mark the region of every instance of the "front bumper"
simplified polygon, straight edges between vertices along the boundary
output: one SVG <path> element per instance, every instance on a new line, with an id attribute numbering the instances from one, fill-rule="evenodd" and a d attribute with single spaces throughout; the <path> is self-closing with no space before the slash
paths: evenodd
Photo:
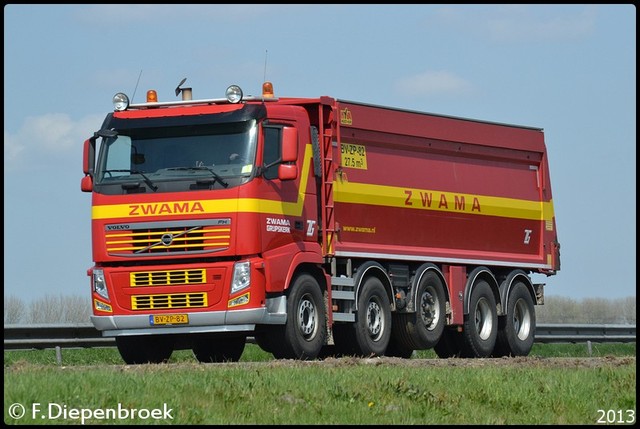
<path id="1" fill-rule="evenodd" d="M 235 310 L 189 313 L 189 323 L 184 325 L 170 325 L 154 326 L 149 323 L 150 313 L 135 315 L 91 316 L 91 321 L 98 331 L 102 331 L 103 336 L 142 335 L 177 334 L 237 332 L 253 332 L 256 324 L 286 324 L 286 296 L 267 299 L 266 306 L 258 309 Z"/>

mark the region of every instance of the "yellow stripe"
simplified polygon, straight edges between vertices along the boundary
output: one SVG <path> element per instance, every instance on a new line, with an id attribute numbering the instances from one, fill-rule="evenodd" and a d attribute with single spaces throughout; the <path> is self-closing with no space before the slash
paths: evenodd
<path id="1" fill-rule="evenodd" d="M 548 221 L 553 220 L 555 215 L 554 212 L 553 200 L 551 200 L 547 203 L 543 203 L 543 219 Z"/>
<path id="2" fill-rule="evenodd" d="M 301 216 L 304 203 L 309 173 L 313 153 L 311 145 L 307 144 L 305 149 L 304 160 L 301 176 L 301 182 L 298 192 L 298 198 L 296 202 L 285 202 L 273 200 L 244 198 L 240 199 L 189 200 L 177 201 L 172 201 L 164 203 L 154 203 L 140 204 L 140 206 L 161 206 L 165 204 L 191 207 L 194 203 L 198 203 L 198 209 L 192 214 L 215 214 L 245 212 L 254 213 L 266 213 L 290 216 Z M 100 205 L 92 207 L 92 219 L 129 218 L 143 218 L 151 216 L 161 217 L 181 215 L 185 212 L 175 213 L 166 212 L 146 215 L 137 210 L 138 215 L 131 215 L 132 204 L 115 204 L 113 205 Z"/>
<path id="3" fill-rule="evenodd" d="M 337 180 L 334 184 L 334 201 L 343 203 L 362 204 L 408 209 L 425 210 L 493 216 L 512 218 L 538 220 L 552 219 L 554 215 L 553 201 L 547 203 L 536 201 L 469 194 L 446 192 L 413 188 L 407 188 L 349 182 Z"/>
<path id="4" fill-rule="evenodd" d="M 543 202 L 481 195 L 463 194 L 430 190 L 348 182 L 339 180 L 334 182 L 334 202 L 365 204 L 408 209 L 427 210 L 505 217 L 510 218 L 538 220 L 552 220 L 554 216 L 553 201 Z M 284 202 L 275 200 L 244 198 L 240 199 L 188 200 L 166 202 L 171 206 L 176 205 L 181 206 L 198 203 L 198 209 L 194 214 L 217 214 L 242 212 L 255 213 L 267 213 L 288 216 L 301 216 L 312 158 L 312 147 L 307 143 L 305 150 L 301 181 L 296 202 Z M 137 215 L 131 215 L 132 204 L 116 204 L 93 206 L 92 211 L 92 219 L 160 217 L 180 215 L 184 213 L 165 213 L 144 215 L 139 210 Z M 142 204 L 148 206 L 155 205 L 160 206 L 164 203 Z M 407 205 L 407 197 L 412 205 Z M 430 206 L 426 201 L 431 198 Z"/>

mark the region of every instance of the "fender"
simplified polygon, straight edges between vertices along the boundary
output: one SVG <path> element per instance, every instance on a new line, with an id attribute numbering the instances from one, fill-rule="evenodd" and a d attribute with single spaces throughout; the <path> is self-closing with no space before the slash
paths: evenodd
<path id="1" fill-rule="evenodd" d="M 357 311 L 359 293 L 364 280 L 369 275 L 376 275 L 372 273 L 379 273 L 378 277 L 381 279 L 386 290 L 391 304 L 392 311 L 395 311 L 395 301 L 393 298 L 391 283 L 392 284 L 391 280 L 387 272 L 380 263 L 373 261 L 368 261 L 357 267 L 355 275 L 355 308 Z"/>
<path id="2" fill-rule="evenodd" d="M 497 312 L 499 316 L 503 315 L 507 315 L 507 306 L 509 295 L 513 286 L 517 280 L 522 280 L 525 284 L 531 295 L 534 303 L 536 302 L 536 297 L 534 288 L 530 278 L 523 270 L 515 270 L 510 273 L 500 285 L 499 288 L 501 304 L 501 311 Z"/>
<path id="3" fill-rule="evenodd" d="M 435 264 L 429 263 L 425 263 L 416 269 L 416 274 L 412 277 L 411 286 L 412 290 L 410 300 L 407 306 L 407 310 L 410 312 L 416 312 L 415 305 L 418 299 L 417 294 L 418 290 L 418 286 L 422 279 L 425 274 L 430 271 L 434 271 L 438 276 L 443 283 L 445 296 L 445 301 L 450 301 L 449 294 L 449 289 L 445 277 L 439 268 Z"/>
<path id="4" fill-rule="evenodd" d="M 266 252 L 262 255 L 265 265 L 265 271 L 266 293 L 281 293 L 288 288 L 297 266 L 302 263 L 311 263 L 318 266 L 322 264 L 321 250 L 318 244 L 309 242 L 294 242 Z"/>
<path id="5" fill-rule="evenodd" d="M 488 282 L 491 287 L 497 303 L 500 303 L 500 297 L 498 291 L 498 283 L 495 277 L 487 267 L 481 266 L 477 267 L 469 273 L 465 289 L 463 305 L 463 315 L 469 315 L 469 309 L 470 297 L 477 278 L 482 278 Z"/>
<path id="6" fill-rule="evenodd" d="M 285 282 L 285 286 L 284 290 L 288 290 L 296 273 L 297 273 L 297 268 L 303 264 L 309 264 L 318 267 L 318 271 L 321 271 L 322 257 L 319 253 L 311 251 L 303 251 L 295 254 L 289 266 L 286 277 Z"/>

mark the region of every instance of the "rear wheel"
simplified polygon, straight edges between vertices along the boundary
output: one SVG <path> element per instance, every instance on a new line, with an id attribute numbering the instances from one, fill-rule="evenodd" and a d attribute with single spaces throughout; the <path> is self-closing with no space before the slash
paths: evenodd
<path id="1" fill-rule="evenodd" d="M 356 354 L 367 357 L 372 356 L 380 356 L 384 355 L 388 345 L 391 334 L 391 314 L 389 298 L 381 281 L 375 277 L 369 277 L 364 283 L 358 299 L 358 308 L 356 316 L 356 320 L 352 327 L 355 338 L 354 343 Z"/>
<path id="2" fill-rule="evenodd" d="M 498 323 L 496 303 L 494 295 L 490 286 L 486 281 L 481 280 L 475 285 L 471 294 L 468 317 L 464 324 L 463 336 L 462 353 L 462 357 L 477 357 L 482 358 L 490 356 L 493 351 L 496 341 L 498 329 Z"/>
<path id="3" fill-rule="evenodd" d="M 410 347 L 408 347 L 403 343 L 398 341 L 397 337 L 391 336 L 389 343 L 385 352 L 385 356 L 405 358 L 409 358 L 413 355 L 414 349 Z"/>
<path id="4" fill-rule="evenodd" d="M 246 335 L 237 335 L 239 336 L 219 337 L 206 336 L 196 340 L 192 350 L 194 355 L 199 362 L 207 363 L 228 362 L 235 362 L 239 361 L 244 350 L 246 342 Z"/>
<path id="5" fill-rule="evenodd" d="M 417 294 L 416 309 L 415 313 L 394 314 L 393 327 L 394 335 L 405 348 L 419 350 L 432 348 L 438 343 L 445 327 L 446 320 L 445 293 L 443 284 L 436 272 L 430 271 L 425 273 L 418 286 Z"/>
<path id="6" fill-rule="evenodd" d="M 332 355 L 336 357 L 347 356 L 352 356 L 357 354 L 356 347 L 355 348 L 354 327 L 352 323 L 334 323 L 333 328 L 333 335 L 335 344 L 331 351 Z"/>
<path id="7" fill-rule="evenodd" d="M 317 357 L 325 342 L 326 334 L 326 315 L 323 297 L 320 287 L 316 279 L 308 274 L 303 274 L 297 277 L 290 289 L 287 301 L 287 320 L 285 325 L 276 327 L 272 330 L 273 336 L 268 342 L 268 346 L 272 351 L 274 357 L 281 359 L 294 359 L 311 360 Z"/>
<path id="8" fill-rule="evenodd" d="M 497 356 L 527 356 L 530 352 L 534 342 L 536 321 L 533 299 L 524 283 L 518 282 L 514 286 L 509 295 L 507 306 L 507 314 L 504 320 L 504 325 L 499 330 L 494 355 Z"/>
<path id="9" fill-rule="evenodd" d="M 124 361 L 128 364 L 163 363 L 168 361 L 173 351 L 173 344 L 169 339 L 163 336 L 153 335 L 148 335 L 144 336 L 122 336 L 116 337 L 116 345 L 119 352 Z"/>
<path id="10" fill-rule="evenodd" d="M 447 358 L 460 357 L 461 353 L 462 338 L 462 334 L 452 329 L 444 329 L 444 331 L 438 343 L 434 346 L 434 350 L 439 358 Z"/>

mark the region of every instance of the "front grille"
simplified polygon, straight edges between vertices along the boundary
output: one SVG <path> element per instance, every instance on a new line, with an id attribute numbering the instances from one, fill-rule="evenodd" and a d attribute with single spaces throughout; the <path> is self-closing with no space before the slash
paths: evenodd
<path id="1" fill-rule="evenodd" d="M 131 309 L 136 310 L 165 309 L 207 307 L 207 297 L 206 293 L 182 293 L 178 294 L 166 294 L 144 295 L 131 296 Z"/>
<path id="2" fill-rule="evenodd" d="M 139 272 L 134 272 L 130 274 L 130 286 L 134 287 L 141 286 L 161 286 L 181 284 L 201 284 L 205 283 L 206 275 L 206 269 L 197 269 L 195 270 L 181 270 L 161 271 Z"/>
<path id="3" fill-rule="evenodd" d="M 105 225 L 105 238 L 107 253 L 114 256 L 145 256 L 151 254 L 183 254 L 216 252 L 228 249 L 230 245 L 231 229 L 231 222 L 230 218 L 193 221 L 152 222 Z"/>

